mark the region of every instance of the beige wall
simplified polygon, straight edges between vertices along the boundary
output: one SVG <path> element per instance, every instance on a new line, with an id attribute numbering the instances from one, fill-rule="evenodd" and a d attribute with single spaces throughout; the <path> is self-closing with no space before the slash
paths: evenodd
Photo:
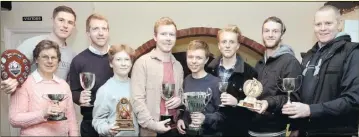
<path id="1" fill-rule="evenodd" d="M 69 41 L 75 51 L 80 52 L 88 46 L 87 38 L 85 34 L 85 19 L 93 12 L 97 12 L 106 16 L 109 20 L 110 25 L 111 43 L 121 43 L 128 44 L 134 48 L 136 48 L 152 38 L 154 22 L 162 16 L 168 16 L 174 19 L 180 29 L 192 27 L 211 27 L 220 28 L 228 24 L 235 24 L 239 26 L 245 36 L 258 42 L 261 43 L 261 25 L 265 18 L 275 15 L 282 19 L 287 27 L 287 31 L 284 37 L 284 42 L 291 45 L 294 49 L 299 60 L 299 53 L 305 51 L 312 46 L 314 37 L 312 28 L 314 11 L 324 4 L 324 2 L 13 2 L 13 9 L 10 11 L 1 11 L 1 40 L 3 40 L 4 36 L 3 31 L 4 27 L 9 28 L 28 28 L 51 27 L 51 17 L 52 11 L 56 6 L 63 5 L 67 5 L 73 8 L 77 14 L 77 26 L 76 33 L 73 34 Z M 1 111 L 1 135 L 8 135 L 8 129 L 2 128 L 8 126 L 7 117 L 7 104 L 2 104 Z M 22 22 L 22 16 L 43 16 L 43 22 Z M 1 51 L 4 51 L 4 42 L 1 41 Z M 6 99 L 7 95 L 1 94 L 1 99 Z"/>
<path id="2" fill-rule="evenodd" d="M 324 2 L 222 2 L 192 2 L 188 3 L 184 2 L 164 2 L 158 3 L 150 2 L 142 3 L 124 2 L 118 3 L 114 2 L 108 3 L 95 3 L 95 11 L 103 14 L 110 19 L 112 43 L 126 43 L 136 47 L 152 38 L 153 30 L 153 25 L 156 20 L 162 16 L 169 16 L 175 20 L 179 29 L 182 29 L 192 27 L 216 27 L 220 28 L 228 24 L 237 24 L 241 29 L 244 35 L 256 41 L 261 43 L 261 26 L 263 22 L 267 17 L 275 15 L 281 18 L 288 28 L 286 33 L 284 36 L 284 42 L 293 46 L 298 58 L 300 52 L 306 51 L 313 43 L 312 37 L 313 39 L 312 23 L 315 10 L 324 4 Z"/>
<path id="3" fill-rule="evenodd" d="M 93 12 L 97 12 L 103 14 L 109 19 L 110 25 L 111 43 L 124 43 L 136 48 L 148 40 L 152 38 L 154 21 L 163 16 L 169 16 L 175 20 L 179 29 L 194 27 L 222 27 L 228 24 L 237 24 L 241 29 L 244 35 L 256 41 L 261 43 L 261 26 L 264 19 L 274 15 L 280 17 L 284 22 L 288 28 L 284 38 L 285 43 L 292 45 L 298 57 L 298 53 L 307 50 L 313 43 L 313 36 L 312 27 L 313 15 L 316 9 L 325 3 L 323 2 L 13 2 L 13 11 L 1 11 L 1 35 L 3 38 L 3 27 L 30 27 L 34 28 L 39 27 L 51 27 L 51 13 L 54 7 L 61 5 L 67 5 L 73 7 L 78 16 L 76 33 L 71 37 L 70 42 L 75 50 L 79 52 L 86 48 L 88 44 L 85 32 L 85 19 Z M 22 22 L 22 16 L 34 16 L 43 16 L 43 22 Z M 2 52 L 5 46 L 2 44 Z"/>

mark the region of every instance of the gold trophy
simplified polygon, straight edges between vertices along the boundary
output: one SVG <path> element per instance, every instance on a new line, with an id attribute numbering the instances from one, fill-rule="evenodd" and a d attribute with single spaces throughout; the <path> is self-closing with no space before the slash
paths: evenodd
<path id="1" fill-rule="evenodd" d="M 132 111 L 130 103 L 128 99 L 126 98 L 121 98 L 116 108 L 117 108 L 116 122 L 116 126 L 119 126 L 119 131 L 131 131 L 135 130 L 133 122 Z"/>
<path id="2" fill-rule="evenodd" d="M 243 86 L 243 90 L 246 97 L 244 100 L 240 100 L 238 106 L 244 107 L 252 109 L 259 110 L 261 109 L 261 104 L 257 102 L 257 100 L 256 98 L 261 94 L 263 90 L 263 86 L 262 85 L 257 79 L 253 78 L 253 80 L 249 80 L 245 81 L 244 85 Z"/>

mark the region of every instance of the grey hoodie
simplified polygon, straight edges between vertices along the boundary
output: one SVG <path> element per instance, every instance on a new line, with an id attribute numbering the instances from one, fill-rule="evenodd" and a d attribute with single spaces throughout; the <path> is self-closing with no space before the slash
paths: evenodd
<path id="1" fill-rule="evenodd" d="M 276 58 L 284 54 L 288 53 L 294 56 L 295 56 L 293 49 L 288 45 L 282 44 L 284 45 L 280 45 L 280 47 L 274 52 L 273 56 L 270 56 L 270 58 Z M 264 60 L 265 64 L 266 62 L 268 58 L 267 59 L 267 54 L 265 51 L 264 58 L 265 56 Z"/>

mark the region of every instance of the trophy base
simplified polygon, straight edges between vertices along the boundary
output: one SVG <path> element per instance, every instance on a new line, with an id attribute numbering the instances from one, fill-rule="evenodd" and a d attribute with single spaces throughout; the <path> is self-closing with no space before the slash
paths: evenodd
<path id="1" fill-rule="evenodd" d="M 67 117 L 63 116 L 64 117 L 53 116 L 51 116 L 46 119 L 49 121 L 58 121 L 67 120 Z"/>
<path id="2" fill-rule="evenodd" d="M 166 126 L 170 126 L 172 128 L 176 128 L 176 126 L 174 120 L 174 116 L 172 115 L 161 115 L 160 117 L 160 121 L 166 120 L 167 119 L 171 119 L 170 122 L 166 123 Z"/>
<path id="3" fill-rule="evenodd" d="M 260 110 L 261 108 L 261 104 L 260 103 L 252 102 L 247 102 L 243 100 L 241 100 L 238 105 L 239 106 L 252 109 L 256 110 Z"/>
<path id="4" fill-rule="evenodd" d="M 117 121 L 116 125 L 119 126 L 119 131 L 134 131 L 135 129 L 133 124 L 133 120 L 131 119 L 118 119 L 120 120 L 115 120 Z"/>

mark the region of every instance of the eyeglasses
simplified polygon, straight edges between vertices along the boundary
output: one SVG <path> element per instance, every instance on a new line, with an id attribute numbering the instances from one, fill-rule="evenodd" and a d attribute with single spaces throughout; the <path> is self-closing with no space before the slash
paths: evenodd
<path id="1" fill-rule="evenodd" d="M 45 61 L 49 61 L 51 59 L 53 61 L 57 61 L 58 59 L 58 57 L 52 56 L 51 57 L 46 55 L 42 56 L 41 55 L 40 59 Z"/>

